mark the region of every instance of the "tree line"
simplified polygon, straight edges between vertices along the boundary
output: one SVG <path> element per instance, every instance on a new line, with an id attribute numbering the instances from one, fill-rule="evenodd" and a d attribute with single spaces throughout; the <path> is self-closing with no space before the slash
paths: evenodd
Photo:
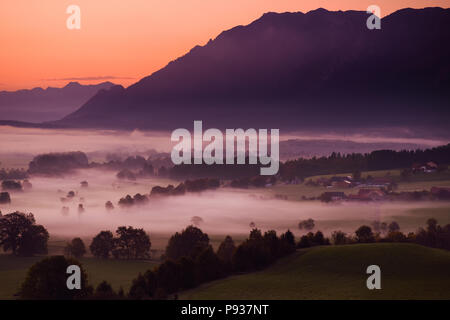
<path id="1" fill-rule="evenodd" d="M 295 251 L 295 238 L 290 230 L 278 237 L 275 231 L 267 231 L 263 235 L 259 229 L 253 229 L 248 238 L 237 247 L 231 237 L 227 236 L 215 252 L 210 244 L 208 235 L 204 233 L 197 227 L 189 226 L 180 233 L 176 233 L 170 239 L 165 252 L 166 261 L 153 270 L 149 270 L 143 274 L 139 274 L 137 278 L 133 280 L 128 296 L 132 299 L 163 299 L 169 296 L 176 297 L 177 292 L 195 287 L 203 283 L 222 278 L 234 273 L 255 271 L 264 268 L 278 259 Z"/>
<path id="2" fill-rule="evenodd" d="M 283 179 L 304 178 L 318 175 L 335 174 L 359 171 L 389 170 L 400 168 L 409 168 L 415 163 L 424 163 L 433 161 L 440 165 L 448 165 L 450 162 L 450 144 L 446 145 L 424 150 L 419 149 L 410 151 L 406 150 L 401 151 L 385 150 L 379 150 L 364 154 L 356 153 L 343 155 L 333 152 L 329 157 L 323 157 L 307 159 L 301 158 L 294 160 L 287 161 L 280 165 L 280 174 Z"/>
<path id="3" fill-rule="evenodd" d="M 421 228 L 415 233 L 404 234 L 400 230 L 400 226 L 396 221 L 388 222 L 375 221 L 370 225 L 361 225 L 354 233 L 349 235 L 341 231 L 334 231 L 328 239 L 321 231 L 311 232 L 316 227 L 313 219 L 306 219 L 297 224 L 304 233 L 297 242 L 290 229 L 279 236 L 273 229 L 263 232 L 253 226 L 247 238 L 237 246 L 230 236 L 226 236 L 216 251 L 212 248 L 209 236 L 197 227 L 191 225 L 180 232 L 176 232 L 169 240 L 161 264 L 155 268 L 137 276 L 132 282 L 131 288 L 127 294 L 121 289 L 117 292 L 113 290 L 110 284 L 104 281 L 94 289 L 87 281 L 87 276 L 80 262 L 74 259 L 81 258 L 87 251 L 81 238 L 74 238 L 66 247 L 66 256 L 54 256 L 46 258 L 31 267 L 20 289 L 19 297 L 27 299 L 157 299 L 176 298 L 178 292 L 192 288 L 204 283 L 238 273 L 261 270 L 279 259 L 292 253 L 297 249 L 326 245 L 348 245 L 360 243 L 391 242 L 409 242 L 431 247 L 450 250 L 450 224 L 441 227 L 435 219 L 428 219 L 425 228 Z M 0 243 L 4 251 L 11 251 L 15 255 L 46 254 L 47 250 L 48 233 L 43 226 L 37 225 L 32 214 L 16 212 L 0 216 Z M 101 231 L 93 239 L 89 248 L 95 257 L 105 259 L 112 257 L 119 259 L 148 259 L 150 255 L 151 241 L 147 233 L 142 229 L 122 226 L 118 228 L 114 234 L 110 231 Z M 66 290 L 66 267 L 73 264 L 81 266 L 82 276 L 82 290 Z"/>
<path id="4" fill-rule="evenodd" d="M 308 158 L 300 158 L 280 163 L 280 167 L 279 174 L 283 180 L 290 180 L 296 178 L 304 178 L 318 175 L 335 174 L 359 171 L 389 170 L 401 168 L 409 168 L 415 163 L 424 163 L 433 161 L 441 165 L 448 165 L 450 162 L 450 144 L 424 150 L 421 149 L 396 151 L 392 150 L 379 150 L 364 154 L 358 153 L 346 154 L 342 154 L 334 152 L 328 156 Z M 180 164 L 168 169 L 167 175 L 175 179 L 201 177 L 211 177 L 223 179 L 239 179 L 258 176 L 261 164 L 248 164 L 247 158 L 245 164 L 239 165 L 220 165 L 216 164 L 208 165 L 204 164 L 198 165 Z"/>

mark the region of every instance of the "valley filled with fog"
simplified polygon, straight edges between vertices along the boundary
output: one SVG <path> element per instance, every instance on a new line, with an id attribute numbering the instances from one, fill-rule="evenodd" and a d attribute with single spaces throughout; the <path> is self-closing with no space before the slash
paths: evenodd
<path id="1" fill-rule="evenodd" d="M 326 204 L 316 201 L 293 201 L 279 200 L 269 196 L 258 189 L 250 189 L 244 190 L 225 188 L 197 193 L 191 193 L 181 196 L 151 197 L 149 203 L 128 207 L 118 206 L 119 198 L 138 193 L 149 194 L 152 187 L 158 185 L 165 186 L 178 183 L 167 179 L 150 178 L 133 181 L 124 181 L 116 179 L 114 171 L 87 169 L 72 175 L 61 177 L 33 177 L 30 181 L 33 187 L 29 190 L 11 193 L 12 204 L 0 206 L 3 213 L 18 211 L 33 213 L 38 223 L 45 225 L 52 237 L 90 237 L 102 230 L 113 230 L 122 225 L 144 228 L 150 234 L 167 234 L 167 237 L 191 224 L 192 217 L 197 216 L 203 218 L 198 226 L 210 235 L 247 235 L 251 228 L 250 223 L 263 230 L 274 229 L 280 232 L 290 229 L 297 235 L 303 234 L 297 227 L 299 221 L 310 218 L 316 220 L 316 228 L 329 235 L 332 231 L 339 230 L 351 233 L 363 223 L 370 224 L 373 220 L 389 221 L 396 220 L 401 222 L 411 219 L 423 226 L 425 219 L 423 215 L 416 216 L 418 203 L 386 203 L 364 204 L 360 203 Z M 445 208 L 444 204 L 421 203 L 419 207 Z M 401 230 L 414 231 L 420 226 L 409 223 Z M 109 200 L 115 205 L 113 210 L 106 209 L 105 204 Z M 81 187 L 80 181 L 88 181 L 88 187 Z M 66 197 L 71 190 L 75 193 L 74 197 Z M 78 212 L 80 203 L 83 207 L 83 212 Z"/>
<path id="2" fill-rule="evenodd" d="M 298 237 L 306 232 L 298 229 L 298 221 L 311 218 L 316 222 L 315 230 L 321 230 L 328 236 L 337 229 L 351 234 L 362 224 L 371 224 L 374 220 L 390 222 L 395 220 L 400 223 L 403 232 L 416 231 L 431 216 L 448 218 L 440 213 L 448 211 L 448 203 L 424 202 L 374 202 L 368 203 L 348 202 L 327 204 L 319 201 L 301 201 L 301 193 L 288 200 L 277 198 L 270 188 L 259 188 L 239 189 L 222 186 L 218 189 L 201 192 L 192 192 L 177 196 L 150 197 L 148 202 L 131 206 L 119 206 L 118 201 L 127 195 L 133 196 L 138 193 L 148 196 L 154 186 L 177 185 L 182 182 L 159 176 L 141 177 L 133 181 L 117 178 L 117 170 L 101 168 L 79 169 L 66 175 L 31 175 L 28 180 L 33 187 L 20 192 L 11 192 L 11 204 L 0 204 L 3 214 L 18 211 L 33 213 L 38 223 L 46 226 L 52 238 L 59 237 L 68 238 L 78 236 L 90 238 L 102 230 L 113 230 L 122 225 L 144 228 L 150 235 L 157 234 L 165 238 L 193 223 L 192 217 L 202 218 L 195 224 L 212 236 L 223 236 L 227 234 L 245 237 L 251 229 L 250 224 L 264 230 L 274 229 L 280 233 L 290 229 Z M 26 129 L 0 127 L 2 136 L 0 152 L 1 168 L 27 168 L 30 160 L 36 155 L 51 152 L 84 151 L 91 162 L 123 159 L 127 156 L 139 154 L 146 156 L 159 155 L 168 156 L 171 148 L 170 135 L 166 133 L 60 130 Z M 374 141 L 378 143 L 418 144 L 435 145 L 441 142 L 432 140 L 416 141 L 411 140 L 395 141 L 387 139 Z M 331 136 L 322 138 L 345 143 L 344 137 Z M 108 210 L 104 204 L 110 200 L 115 209 Z M 323 152 L 336 143 L 325 144 Z M 285 137 L 285 141 L 294 138 L 290 135 Z M 84 180 L 87 184 L 81 185 Z"/>

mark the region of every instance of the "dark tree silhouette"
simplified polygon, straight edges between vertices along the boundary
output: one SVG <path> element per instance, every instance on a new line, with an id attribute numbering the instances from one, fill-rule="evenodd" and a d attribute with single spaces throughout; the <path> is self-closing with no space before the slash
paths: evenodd
<path id="1" fill-rule="evenodd" d="M 36 225 L 34 217 L 32 213 L 26 214 L 19 212 L 12 213 L 0 216 L 0 246 L 2 246 L 4 251 L 11 250 L 14 255 L 25 255 L 27 256 L 42 253 L 47 253 L 47 243 L 49 235 L 46 229 L 41 225 Z"/>
<path id="2" fill-rule="evenodd" d="M 107 201 L 105 204 L 105 208 L 108 210 L 113 210 L 114 208 L 114 206 L 112 202 L 111 201 Z"/>
<path id="3" fill-rule="evenodd" d="M 349 240 L 344 232 L 340 231 L 334 231 L 331 236 L 333 244 L 338 245 L 343 245 L 349 243 Z"/>
<path id="4" fill-rule="evenodd" d="M 208 235 L 202 232 L 199 228 L 193 226 L 189 226 L 180 233 L 175 233 L 170 239 L 167 247 L 166 248 L 166 256 L 170 259 L 177 260 L 183 256 L 188 257 L 196 255 L 209 245 L 209 239 Z"/>
<path id="5" fill-rule="evenodd" d="M 92 254 L 96 257 L 104 258 L 108 258 L 111 252 L 114 248 L 114 239 L 113 234 L 109 231 L 101 231 L 98 235 L 94 237 L 91 244 L 89 248 Z"/>
<path id="6" fill-rule="evenodd" d="M 198 277 L 197 265 L 192 258 L 187 257 L 183 257 L 179 260 L 181 279 L 181 288 L 185 289 L 189 289 L 195 287 L 198 283 L 199 282 Z"/>
<path id="7" fill-rule="evenodd" d="M 281 253 L 282 255 L 286 255 L 291 253 L 294 252 L 296 247 L 295 238 L 294 234 L 289 230 L 288 229 L 285 233 L 280 236 Z"/>
<path id="8" fill-rule="evenodd" d="M 212 247 L 209 246 L 203 250 L 198 256 L 196 260 L 197 269 L 198 273 L 198 278 L 200 282 L 205 282 L 210 281 L 221 278 L 224 274 L 224 264 L 214 252 Z"/>
<path id="9" fill-rule="evenodd" d="M 390 233 L 394 232 L 398 232 L 400 229 L 400 228 L 399 224 L 395 221 L 391 222 L 388 226 L 388 232 Z"/>
<path id="10" fill-rule="evenodd" d="M 137 229 L 130 226 L 129 227 L 121 226 L 116 231 L 117 236 L 114 240 L 114 248 L 112 253 L 115 258 L 136 259 L 144 259 L 149 258 L 150 254 L 151 243 L 149 237 L 143 229 Z"/>
<path id="11" fill-rule="evenodd" d="M 68 257 L 72 256 L 78 259 L 78 258 L 82 258 L 86 252 L 86 249 L 84 243 L 82 239 L 77 237 L 78 238 L 71 239 L 73 240 L 69 243 L 68 243 L 65 249 L 65 252 Z"/>
<path id="12" fill-rule="evenodd" d="M 0 192 L 0 204 L 7 204 L 11 203 L 11 201 L 10 194 L 7 192 Z"/>
<path id="13" fill-rule="evenodd" d="M 224 262 L 227 263 L 231 263 L 233 254 L 236 248 L 236 247 L 233 240 L 232 239 L 228 234 L 220 245 L 217 252 L 218 257 Z"/>
<path id="14" fill-rule="evenodd" d="M 265 242 L 260 230 L 258 229 L 253 229 L 250 233 L 249 238 L 240 245 L 236 249 L 232 260 L 234 269 L 238 271 L 249 271 L 258 270 L 268 265 L 272 260 L 270 249 L 266 247 L 267 241 Z"/>
<path id="15" fill-rule="evenodd" d="M 306 248 L 314 246 L 323 245 L 328 245 L 330 244 L 329 239 L 324 237 L 323 233 L 320 231 L 318 231 L 314 234 L 313 232 L 309 232 L 309 233 L 301 237 L 299 242 L 297 246 L 300 248 Z"/>
<path id="16" fill-rule="evenodd" d="M 315 224 L 314 220 L 310 218 L 311 219 L 304 220 L 299 222 L 298 226 L 300 230 L 304 230 L 303 229 L 308 231 L 314 229 L 315 225 Z"/>
<path id="17" fill-rule="evenodd" d="M 112 287 L 108 282 L 104 281 L 102 281 L 96 288 L 93 296 L 92 299 L 99 300 L 115 300 L 120 298 L 118 294 L 114 291 Z"/>
<path id="18" fill-rule="evenodd" d="M 167 260 L 159 266 L 156 270 L 157 278 L 157 283 L 159 288 L 163 288 L 167 294 L 171 294 L 177 292 L 181 287 L 181 268 L 179 264 L 171 260 Z"/>
<path id="19" fill-rule="evenodd" d="M 78 261 L 71 259 L 67 259 L 62 256 L 52 256 L 34 264 L 29 270 L 25 280 L 21 286 L 19 296 L 23 299 L 63 300 L 80 299 L 88 297 L 92 292 L 92 287 L 88 286 L 87 277 L 86 273 Z M 66 283 L 68 278 L 67 269 L 69 265 L 76 265 L 80 266 L 81 272 L 81 289 L 69 290 Z"/>
<path id="20" fill-rule="evenodd" d="M 131 287 L 128 294 L 129 298 L 136 300 L 141 299 L 148 299 L 153 298 L 155 293 L 157 289 L 157 284 L 156 280 L 157 280 L 156 274 L 154 271 L 148 270 L 143 275 L 139 273 L 138 277 L 133 280 Z"/>
<path id="21" fill-rule="evenodd" d="M 9 180 L 3 180 L 1 186 L 3 191 L 23 191 L 21 183 L 19 181 Z"/>
<path id="22" fill-rule="evenodd" d="M 374 235 L 370 227 L 364 225 L 360 227 L 355 231 L 356 237 L 358 242 L 363 243 L 367 243 L 376 241 L 375 240 Z"/>

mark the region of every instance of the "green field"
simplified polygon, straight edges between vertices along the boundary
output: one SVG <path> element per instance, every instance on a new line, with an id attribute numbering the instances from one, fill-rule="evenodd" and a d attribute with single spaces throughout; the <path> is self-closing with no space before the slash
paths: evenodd
<path id="1" fill-rule="evenodd" d="M 151 261 L 130 260 L 132 261 L 110 259 L 106 260 L 93 258 L 83 258 L 79 260 L 87 272 L 89 284 L 95 286 L 104 280 L 108 281 L 116 291 L 121 287 L 127 292 L 133 279 L 140 273 L 142 273 L 149 269 L 153 269 L 158 263 Z M 0 254 L 0 299 L 15 299 L 14 295 L 19 289 L 20 285 L 25 278 L 27 271 L 32 265 L 45 257 L 18 257 L 4 254 Z"/>
<path id="2" fill-rule="evenodd" d="M 198 288 L 180 294 L 180 299 L 335 299 L 450 299 L 450 252 L 411 244 L 387 244 L 366 244 L 319 247 L 299 251 L 293 255 L 285 258 L 261 272 L 238 275 L 206 284 Z M 368 290 L 366 286 L 366 280 L 368 276 L 365 272 L 367 267 L 373 264 L 379 265 L 381 269 L 381 290 Z"/>

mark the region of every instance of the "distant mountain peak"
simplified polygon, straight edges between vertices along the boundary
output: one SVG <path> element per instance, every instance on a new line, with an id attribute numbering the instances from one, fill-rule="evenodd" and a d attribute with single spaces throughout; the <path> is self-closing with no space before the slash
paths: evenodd
<path id="1" fill-rule="evenodd" d="M 76 81 L 72 81 L 70 82 L 65 86 L 63 87 L 66 88 L 80 87 L 82 85 L 78 82 Z"/>
<path id="2" fill-rule="evenodd" d="M 68 114 L 74 111 L 100 90 L 111 88 L 114 84 L 110 82 L 105 82 L 97 84 L 85 85 L 73 81 L 60 88 L 52 87 L 48 87 L 45 89 L 38 87 L 29 90 L 25 89 L 14 91 L 6 91 L 0 92 L 0 120 L 6 120 L 25 121 L 34 123 L 59 119 Z"/>
<path id="3" fill-rule="evenodd" d="M 238 26 L 222 32 L 213 40 L 202 46 L 196 46 L 184 55 L 125 89 L 121 87 L 99 92 L 75 112 L 56 123 L 70 126 L 124 128 L 168 129 L 191 126 L 193 120 L 201 119 L 211 127 L 256 127 L 297 129 L 304 126 L 341 127 L 351 126 L 448 125 L 450 118 L 450 60 L 450 10 L 437 8 L 415 9 L 404 9 L 382 18 L 382 30 L 367 30 L 366 23 L 368 15 L 365 11 L 330 11 L 321 8 L 307 12 L 267 13 L 246 26 Z"/>

